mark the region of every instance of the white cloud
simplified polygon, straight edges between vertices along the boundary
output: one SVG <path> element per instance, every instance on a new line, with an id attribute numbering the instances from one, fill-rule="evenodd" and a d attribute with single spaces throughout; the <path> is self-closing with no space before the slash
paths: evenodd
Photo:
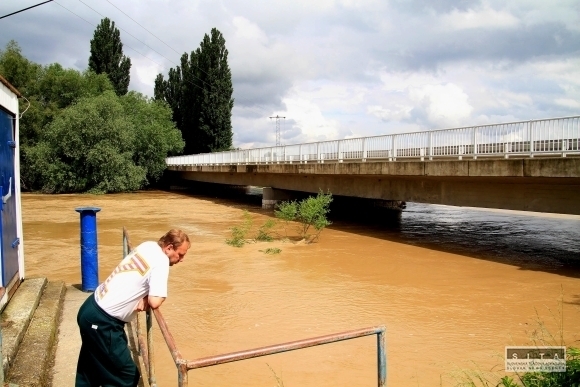
<path id="1" fill-rule="evenodd" d="M 559 98 L 555 100 L 556 105 L 557 104 L 566 107 L 580 110 L 580 101 L 566 98 Z"/>
<path id="2" fill-rule="evenodd" d="M 466 118 L 470 116 L 473 108 L 468 102 L 468 95 L 458 86 L 452 83 L 448 83 L 444 85 L 427 85 L 417 88 L 410 89 L 410 99 L 420 106 L 424 108 L 429 122 L 439 127 L 447 127 L 460 126 Z"/>
<path id="3" fill-rule="evenodd" d="M 410 118 L 410 113 L 413 108 L 412 106 L 408 105 L 394 104 L 393 109 L 385 108 L 379 105 L 373 105 L 367 107 L 367 112 L 372 115 L 377 117 L 384 121 L 399 121 L 406 120 Z"/>
<path id="4" fill-rule="evenodd" d="M 499 11 L 487 6 L 478 10 L 470 9 L 466 11 L 460 11 L 456 9 L 440 18 L 439 22 L 442 28 L 450 30 L 460 30 L 484 28 L 487 29 L 500 29 L 513 28 L 519 25 L 520 21 L 519 19 L 508 12 L 503 10 Z"/>
<path id="5" fill-rule="evenodd" d="M 287 97 L 282 100 L 287 107 L 286 112 L 277 112 L 273 115 L 283 115 L 291 118 L 296 122 L 296 126 L 300 128 L 302 133 L 299 140 L 306 142 L 332 140 L 340 138 L 339 127 L 337 120 L 328 119 L 316 104 L 309 99 L 304 98 L 300 96 L 300 92 L 296 90 L 292 90 Z"/>

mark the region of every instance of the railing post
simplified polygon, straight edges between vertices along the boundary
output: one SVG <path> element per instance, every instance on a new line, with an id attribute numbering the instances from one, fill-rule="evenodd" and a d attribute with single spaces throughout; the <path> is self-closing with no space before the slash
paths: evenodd
<path id="1" fill-rule="evenodd" d="M 343 162 L 343 149 L 342 144 L 343 140 L 339 140 L 338 143 L 338 162 L 341 163 Z"/>
<path id="2" fill-rule="evenodd" d="M 152 319 L 153 317 L 150 309 L 146 311 L 146 319 L 147 341 L 148 352 L 149 370 L 149 383 L 151 387 L 157 387 L 155 372 L 154 361 L 154 353 L 153 332 L 153 328 Z"/>
<path id="3" fill-rule="evenodd" d="M 565 125 L 562 125 L 561 128 L 561 143 L 562 157 L 566 157 L 566 151 L 568 147 L 567 139 L 565 138 L 566 136 L 565 129 Z M 557 120 L 558 123 L 561 120 Z"/>
<path id="4" fill-rule="evenodd" d="M 474 127 L 473 130 L 472 138 L 473 148 L 473 158 L 474 160 L 477 159 L 478 152 L 477 135 L 477 127 Z"/>
<path id="5" fill-rule="evenodd" d="M 534 150 L 535 152 L 534 145 L 533 126 L 533 120 L 532 122 L 531 120 L 527 122 L 528 130 L 528 136 L 530 144 L 530 158 L 533 158 L 534 156 Z"/>
<path id="6" fill-rule="evenodd" d="M 178 387 L 188 387 L 188 372 L 187 365 L 188 364 L 184 363 L 183 364 L 179 364 L 177 367 L 178 371 Z"/>
<path id="7" fill-rule="evenodd" d="M 386 376 L 387 370 L 386 357 L 385 334 L 385 329 L 377 334 L 377 349 L 378 371 L 378 387 L 386 387 Z"/>
<path id="8" fill-rule="evenodd" d="M 366 162 L 367 154 L 367 149 L 366 138 L 363 138 L 362 141 L 362 161 L 365 162 Z"/>
<path id="9" fill-rule="evenodd" d="M 433 144 L 432 139 L 433 133 L 431 132 L 429 132 L 428 143 L 428 149 L 429 155 L 428 153 L 429 159 L 429 160 L 433 160 Z"/>

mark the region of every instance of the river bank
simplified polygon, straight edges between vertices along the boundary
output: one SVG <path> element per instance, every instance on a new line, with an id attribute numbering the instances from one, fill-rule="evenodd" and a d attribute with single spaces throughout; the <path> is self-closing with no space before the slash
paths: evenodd
<path id="1" fill-rule="evenodd" d="M 320 242 L 310 245 L 277 242 L 247 245 L 238 249 L 224 244 L 231 227 L 241 222 L 243 210 L 249 210 L 255 224 L 261 224 L 272 215 L 254 205 L 178 192 L 147 191 L 138 193 L 100 196 L 24 194 L 22 200 L 27 277 L 42 276 L 72 284 L 80 283 L 79 244 L 79 219 L 74 207 L 90 205 L 103 209 L 97 214 L 100 274 L 101 281 L 113 270 L 121 256 L 121 228 L 126 225 L 134 243 L 158 237 L 170 227 L 181 227 L 193 238 L 193 245 L 184 262 L 171 269 L 168 299 L 162 309 L 182 354 L 190 359 L 381 324 L 387 327 L 388 386 L 456 385 L 459 369 L 503 369 L 502 354 L 506 345 L 528 345 L 533 335 L 544 328 L 569 345 L 580 345 L 580 281 L 573 268 L 548 265 L 569 253 L 564 249 L 541 266 L 520 261 L 510 264 L 510 257 L 500 257 L 502 249 L 479 252 L 498 259 L 478 259 L 476 253 L 467 254 L 469 245 L 477 250 L 478 227 L 462 231 L 461 217 L 495 227 L 489 235 L 497 234 L 500 247 L 508 234 L 530 246 L 526 239 L 537 227 L 566 229 L 580 225 L 576 219 L 552 219 L 553 223 L 528 223 L 515 219 L 510 226 L 465 212 L 427 212 L 412 208 L 404 214 L 398 231 L 340 220 L 322 233 Z M 373 337 L 356 340 L 189 372 L 190 382 L 201 386 L 276 386 L 274 371 L 286 387 L 327 385 L 346 386 L 376 384 L 376 355 Z M 157 331 L 156 340 L 158 381 L 163 385 L 176 385 L 176 376 L 167 347 Z M 451 252 L 443 247 L 456 241 L 449 236 L 465 232 L 465 246 Z M 440 218 L 441 222 L 423 229 L 412 218 Z M 281 248 L 281 254 L 267 255 L 259 250 L 269 247 Z M 575 235 L 559 232 L 566 242 Z"/>

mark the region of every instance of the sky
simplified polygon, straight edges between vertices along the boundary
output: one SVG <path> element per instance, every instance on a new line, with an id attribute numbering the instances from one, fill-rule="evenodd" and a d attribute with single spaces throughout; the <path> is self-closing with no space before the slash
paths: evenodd
<path id="1" fill-rule="evenodd" d="M 250 148 L 276 145 L 276 120 L 269 117 L 279 116 L 282 145 L 545 118 L 580 115 L 580 0 L 220 0 L 55 0 L 49 3 L 0 20 L 0 50 L 11 40 L 17 41 L 27 59 L 45 65 L 57 62 L 67 68 L 85 70 L 88 66 L 90 42 L 96 27 L 104 16 L 113 20 L 120 31 L 125 53 L 132 61 L 130 89 L 152 97 L 155 77 L 178 65 L 181 55 L 195 50 L 215 26 L 225 37 L 234 90 L 232 118 L 234 147 Z M 43 0 L 1 0 L 0 16 L 37 4 Z"/>

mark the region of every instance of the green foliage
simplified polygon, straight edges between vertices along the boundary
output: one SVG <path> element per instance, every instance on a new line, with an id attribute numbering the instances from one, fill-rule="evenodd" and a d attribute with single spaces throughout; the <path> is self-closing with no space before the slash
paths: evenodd
<path id="1" fill-rule="evenodd" d="M 566 351 L 566 372 L 532 372 L 520 374 L 515 373 L 515 378 L 519 379 L 519 382 L 510 376 L 506 376 L 499 378 L 492 373 L 479 371 L 463 371 L 461 381 L 457 386 L 472 387 L 480 386 L 485 387 L 560 387 L 564 386 L 571 387 L 580 387 L 580 349 L 572 347 L 568 347 Z"/>
<path id="2" fill-rule="evenodd" d="M 21 112 L 26 109 L 20 121 L 21 177 L 24 188 L 54 193 L 75 192 L 118 192 L 138 189 L 159 180 L 165 168 L 165 157 L 178 153 L 183 149 L 184 144 L 180 134 L 171 120 L 171 109 L 163 102 L 151 100 L 134 91 L 118 98 L 106 73 L 98 74 L 89 70 L 82 73 L 72 69 L 65 69 L 59 64 L 52 64 L 44 67 L 29 61 L 23 56 L 17 43 L 11 40 L 4 50 L 0 50 L 0 73 L 23 93 L 29 102 L 20 104 Z"/>
<path id="3" fill-rule="evenodd" d="M 96 28 L 93 38 L 90 42 L 90 46 L 89 69 L 98 74 L 105 73 L 108 77 L 113 85 L 117 95 L 121 96 L 127 93 L 130 80 L 130 74 L 131 62 L 129 58 L 123 55 L 123 45 L 120 38 L 120 33 L 113 22 L 109 18 L 104 18 Z"/>
<path id="4" fill-rule="evenodd" d="M 155 78 L 154 99 L 166 101 L 171 108 L 173 113 L 172 118 L 181 132 L 185 142 L 184 153 L 189 154 L 222 151 L 229 150 L 232 145 L 232 136 L 231 113 L 234 101 L 232 97 L 233 89 L 230 70 L 227 59 L 228 53 L 223 35 L 214 27 L 211 31 L 211 36 L 205 35 L 199 47 L 189 55 L 185 53 L 181 56 L 180 65 L 170 69 L 166 81 L 161 73 Z"/>
<path id="5" fill-rule="evenodd" d="M 300 225 L 299 233 L 302 239 L 308 242 L 312 242 L 317 240 L 322 230 L 332 223 L 327 218 L 332 197 L 330 193 L 324 194 L 321 190 L 316 197 L 309 197 L 300 201 L 290 201 L 280 203 L 275 211 L 275 216 L 287 223 L 291 221 L 297 221 Z M 309 235 L 309 232 L 312 227 L 317 231 L 314 235 Z"/>
<path id="6" fill-rule="evenodd" d="M 271 236 L 272 229 L 276 224 L 276 222 L 272 219 L 268 219 L 258 230 L 258 231 L 257 235 L 255 239 L 258 241 L 264 241 L 269 242 L 273 240 L 274 239 L 272 235 Z"/>
<path id="7" fill-rule="evenodd" d="M 243 217 L 243 221 L 242 225 L 232 227 L 231 230 L 232 237 L 227 239 L 226 238 L 226 243 L 231 246 L 236 247 L 241 247 L 248 242 L 246 237 L 252 226 L 253 222 L 251 217 L 248 211 L 244 211 Z"/>
<path id="8" fill-rule="evenodd" d="M 136 129 L 124 113 L 124 109 L 117 96 L 113 92 L 108 91 L 97 97 L 82 98 L 74 105 L 65 110 L 46 128 L 37 147 L 31 149 L 30 156 L 34 165 L 38 167 L 42 183 L 41 190 L 48 193 L 83 192 L 104 193 L 136 190 L 142 187 L 145 181 L 146 172 L 144 168 L 134 164 L 132 160 L 134 143 L 136 139 Z"/>
<path id="9" fill-rule="evenodd" d="M 281 249 L 277 248 L 268 248 L 264 250 L 259 250 L 259 251 L 269 255 L 279 254 L 281 251 Z"/>
<path id="10" fill-rule="evenodd" d="M 5 50 L 0 50 L 0 74 L 12 84 L 17 89 L 24 95 L 29 94 L 28 86 L 29 87 L 34 84 L 42 67 L 38 64 L 31 62 L 22 55 L 21 49 L 16 41 L 12 40 L 7 43 Z"/>
<path id="11" fill-rule="evenodd" d="M 133 153 L 133 160 L 136 165 L 145 168 L 148 183 L 159 181 L 166 167 L 165 158 L 169 155 L 177 154 L 183 149 L 184 143 L 179 132 L 171 120 L 171 110 L 164 102 L 151 100 L 136 92 L 132 91 L 119 99 L 124 108 L 124 112 L 136 131 Z"/>
<path id="12" fill-rule="evenodd" d="M 107 91 L 98 96 L 80 98 L 77 103 L 63 110 L 43 132 L 37 145 L 29 148 L 27 154 L 27 160 L 31 174 L 30 179 L 38 184 L 41 191 L 51 193 L 83 192 L 102 193 L 131 191 L 139 189 L 147 184 L 148 179 L 153 180 L 159 178 L 164 165 L 163 161 L 166 154 L 180 150 L 183 143 L 169 118 L 169 111 L 167 107 L 133 92 L 120 98 L 112 91 Z"/>
<path id="13" fill-rule="evenodd" d="M 500 384 L 498 384 L 498 386 L 505 387 L 519 387 L 517 383 L 510 377 L 509 376 L 505 376 L 500 379 Z"/>
<path id="14" fill-rule="evenodd" d="M 566 372 L 527 373 L 520 376 L 520 379 L 524 387 L 557 387 L 561 386 L 580 387 L 580 349 L 572 347 L 566 349 Z"/>

